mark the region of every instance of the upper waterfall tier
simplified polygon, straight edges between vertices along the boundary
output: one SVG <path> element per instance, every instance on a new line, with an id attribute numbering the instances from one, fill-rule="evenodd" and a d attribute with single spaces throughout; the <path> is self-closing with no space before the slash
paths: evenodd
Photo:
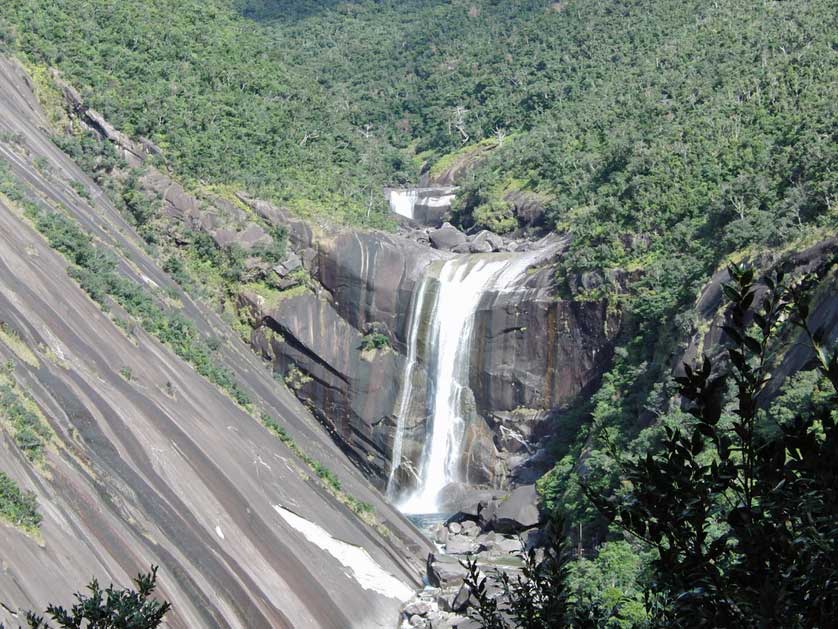
<path id="1" fill-rule="evenodd" d="M 475 314 L 486 291 L 502 292 L 509 289 L 535 259 L 534 254 L 516 255 L 464 255 L 430 267 L 413 300 L 408 352 L 398 416 L 389 489 L 392 496 L 398 490 L 394 486 L 395 470 L 401 462 L 401 439 L 407 413 L 416 395 L 425 395 L 424 406 L 430 419 L 419 466 L 417 488 L 399 506 L 407 513 L 431 513 L 437 511 L 437 494 L 449 483 L 463 480 L 461 460 L 463 438 L 467 425 L 475 413 L 474 397 L 469 384 L 470 363 Z M 427 385 L 423 391 L 413 387 L 413 373 L 417 361 L 424 362 L 428 374 Z"/>
<path id="2" fill-rule="evenodd" d="M 385 190 L 391 209 L 394 213 L 422 224 L 429 225 L 438 225 L 442 223 L 444 217 L 449 211 L 454 200 L 457 188 L 450 186 L 439 186 L 423 188 L 394 188 Z"/>

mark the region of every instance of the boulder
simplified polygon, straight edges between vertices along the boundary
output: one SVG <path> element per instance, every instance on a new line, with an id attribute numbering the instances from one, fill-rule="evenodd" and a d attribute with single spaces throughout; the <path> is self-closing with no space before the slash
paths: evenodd
<path id="1" fill-rule="evenodd" d="M 290 252 L 281 263 L 274 266 L 273 269 L 276 274 L 279 278 L 284 278 L 289 274 L 302 266 L 302 261 L 300 256 L 295 253 Z"/>
<path id="2" fill-rule="evenodd" d="M 443 624 L 440 627 L 440 629 L 481 629 L 481 625 L 478 621 L 462 616 L 457 615 L 455 616 L 450 616 L 444 620 Z"/>
<path id="3" fill-rule="evenodd" d="M 479 522 L 481 529 L 486 530 L 490 529 L 495 517 L 497 506 L 497 501 L 491 499 L 481 511 L 479 517 L 478 523 Z"/>
<path id="4" fill-rule="evenodd" d="M 207 232 L 220 228 L 223 223 L 223 218 L 218 213 L 207 211 L 201 214 L 199 221 L 199 225 L 202 231 Z"/>
<path id="5" fill-rule="evenodd" d="M 276 283 L 277 288 L 281 290 L 286 290 L 302 284 L 303 280 L 300 276 L 287 275 L 281 279 Z"/>
<path id="6" fill-rule="evenodd" d="M 441 525 L 437 525 L 433 533 L 433 538 L 436 543 L 441 544 L 445 544 L 447 541 L 449 532 L 447 528 Z"/>
<path id="7" fill-rule="evenodd" d="M 457 245 L 463 244 L 467 241 L 465 234 L 446 221 L 443 226 L 430 232 L 429 237 L 431 243 L 434 248 L 449 251 L 453 250 Z"/>
<path id="8" fill-rule="evenodd" d="M 429 553 L 426 559 L 426 578 L 429 586 L 439 588 L 442 584 L 441 576 L 440 573 L 435 566 L 435 556 L 433 553 Z"/>
<path id="9" fill-rule="evenodd" d="M 236 235 L 236 242 L 248 252 L 258 245 L 270 245 L 273 241 L 272 237 L 266 233 L 262 227 L 255 223 L 248 223 L 243 230 Z"/>
<path id="10" fill-rule="evenodd" d="M 495 551 L 510 555 L 518 553 L 522 550 L 522 542 L 517 538 L 504 536 L 500 536 L 495 539 L 493 547 Z"/>
<path id="11" fill-rule="evenodd" d="M 411 617 L 415 615 L 421 616 L 425 616 L 431 611 L 431 607 L 426 601 L 418 600 L 410 603 L 405 607 L 404 612 L 407 616 Z"/>
<path id="12" fill-rule="evenodd" d="M 444 612 L 451 612 L 451 596 L 442 590 L 437 590 L 441 593 L 437 594 L 436 601 L 438 609 Z"/>
<path id="13" fill-rule="evenodd" d="M 516 533 L 537 526 L 541 520 L 538 505 L 538 496 L 534 485 L 525 485 L 515 489 L 506 499 L 497 504 L 496 510 L 492 518 L 489 522 L 489 526 L 494 530 L 501 533 Z"/>
<path id="14" fill-rule="evenodd" d="M 471 537 L 459 535 L 461 536 L 449 536 L 448 540 L 445 546 L 447 553 L 453 555 L 459 555 L 474 554 L 481 551 L 481 546 Z"/>
<path id="15" fill-rule="evenodd" d="M 463 583 L 468 571 L 460 564 L 458 559 L 445 555 L 436 556 L 432 552 L 428 557 L 426 564 L 428 581 L 431 586 L 438 587 L 449 587 L 456 586 Z"/>
<path id="16" fill-rule="evenodd" d="M 496 252 L 502 250 L 504 243 L 502 237 L 488 230 L 483 230 L 473 237 L 470 243 L 473 248 L 475 247 L 479 248 L 479 251 L 475 250 L 475 252 L 483 251 L 488 252 Z"/>
<path id="17" fill-rule="evenodd" d="M 474 599 L 470 588 L 465 584 L 463 584 L 451 600 L 450 605 L 451 610 L 455 612 L 463 612 L 473 603 Z"/>
<path id="18" fill-rule="evenodd" d="M 259 245 L 269 245 L 273 240 L 271 236 L 266 233 L 262 227 L 254 223 L 248 223 L 242 231 L 227 228 L 217 229 L 210 234 L 219 248 L 226 248 L 234 245 L 238 245 L 247 252 L 252 250 Z"/>
<path id="19" fill-rule="evenodd" d="M 445 486 L 438 495 L 438 499 L 441 513 L 453 513 L 446 522 L 463 522 L 467 520 L 477 521 L 481 510 L 485 507 L 487 503 L 500 493 L 496 490 L 482 489 L 456 482 Z"/>
<path id="20" fill-rule="evenodd" d="M 462 254 L 474 253 L 471 246 L 469 242 L 464 242 L 453 247 L 451 250 L 453 253 Z"/>
<path id="21" fill-rule="evenodd" d="M 546 206 L 550 200 L 547 196 L 532 192 L 526 191 L 514 191 L 507 194 L 504 198 L 511 206 L 520 226 L 526 228 L 534 228 L 543 227 L 545 222 Z"/>
<path id="22" fill-rule="evenodd" d="M 521 534 L 524 544 L 524 549 L 528 551 L 534 548 L 537 548 L 541 546 L 545 543 L 545 537 L 544 532 L 540 529 L 530 529 Z"/>
<path id="23" fill-rule="evenodd" d="M 226 248 L 236 241 L 236 233 L 233 229 L 224 228 L 213 231 L 211 235 L 216 245 L 222 249 Z"/>
<path id="24" fill-rule="evenodd" d="M 462 531 L 462 527 L 460 523 L 456 522 L 450 522 L 452 523 L 448 524 L 448 529 L 450 533 L 456 535 L 461 533 Z"/>
<path id="25" fill-rule="evenodd" d="M 484 239 L 485 240 L 481 240 L 473 239 L 468 244 L 468 248 L 470 253 L 488 253 L 493 251 L 492 245 Z M 457 246 L 461 247 L 462 245 Z"/>
<path id="26" fill-rule="evenodd" d="M 479 534 L 476 539 L 476 542 L 488 549 L 492 549 L 494 547 L 497 537 L 496 533 L 492 531 L 481 534 Z"/>

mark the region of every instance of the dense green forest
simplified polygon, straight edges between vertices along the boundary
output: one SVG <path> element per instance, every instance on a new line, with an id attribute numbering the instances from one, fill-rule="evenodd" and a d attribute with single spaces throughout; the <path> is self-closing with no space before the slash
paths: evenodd
<path id="1" fill-rule="evenodd" d="M 1 45 L 22 55 L 41 77 L 54 67 L 79 88 L 87 101 L 127 134 L 147 137 L 162 148 L 170 169 L 194 188 L 250 192 L 284 204 L 301 214 L 372 227 L 390 227 L 381 187 L 416 183 L 423 171 L 438 172 L 456 156 L 486 149 L 463 181 L 455 216 L 462 226 L 512 232 L 520 227 L 508 194 L 521 191 L 536 195 L 545 208 L 544 228 L 573 236 L 556 283 L 563 297 L 607 300 L 625 316 L 613 366 L 597 392 L 562 416 L 562 430 L 552 449 L 558 465 L 538 484 L 548 506 L 590 545 L 606 540 L 597 557 L 570 566 L 570 583 L 603 608 L 622 605 L 626 615 L 608 626 L 630 626 L 645 614 L 640 586 L 649 567 L 649 547 L 627 541 L 586 495 L 611 495 L 625 483 L 615 451 L 630 457 L 666 442 L 665 432 L 692 421 L 674 400 L 680 386 L 668 375 L 683 340 L 699 323 L 693 306 L 699 289 L 717 268 L 764 251 L 800 247 L 838 231 L 838 144 L 836 136 L 838 2 L 831 0 L 748 1 L 649 0 L 381 1 L 335 2 L 300 0 L 5 0 L 0 16 Z M 782 426 L 833 394 L 822 371 L 796 375 L 765 412 L 764 425 Z M 600 280 L 593 289 L 577 291 L 575 279 L 587 272 Z M 606 278 L 631 276 L 628 288 Z M 584 459 L 585 483 L 580 483 L 580 457 Z"/>
<path id="2" fill-rule="evenodd" d="M 422 164 L 444 163 L 448 155 L 480 143 L 496 146 L 463 183 L 458 219 L 466 225 L 477 223 L 503 230 L 518 226 L 504 193 L 521 189 L 536 192 L 545 203 L 548 226 L 574 236 L 565 264 L 566 279 L 584 271 L 644 270 L 633 296 L 640 317 L 655 327 L 695 296 L 696 288 L 725 257 L 750 247 L 777 246 L 837 226 L 835 104 L 838 99 L 834 41 L 836 6 L 831 0 L 756 3 L 743 0 L 728 2 L 579 0 L 567 2 L 276 2 L 268 0 L 155 0 L 147 2 L 12 0 L 2 15 L 4 40 L 39 65 L 60 68 L 94 106 L 128 134 L 148 137 L 163 148 L 173 170 L 194 183 L 245 189 L 290 205 L 301 213 L 378 226 L 388 224 L 380 186 L 416 182 Z"/>

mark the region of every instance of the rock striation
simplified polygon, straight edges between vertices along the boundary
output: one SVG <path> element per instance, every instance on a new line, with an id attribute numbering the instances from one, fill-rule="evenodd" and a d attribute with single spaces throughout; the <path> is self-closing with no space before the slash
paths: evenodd
<path id="1" fill-rule="evenodd" d="M 16 140 L 0 142 L 0 162 L 31 203 L 76 221 L 119 261 L 118 273 L 160 301 L 170 300 L 203 336 L 221 339 L 215 355 L 245 389 L 251 401 L 250 410 L 239 405 L 140 327 L 123 324 L 130 317 L 115 304 L 109 313 L 100 309 L 67 273 L 68 260 L 52 249 L 24 216 L 19 201 L 0 194 L 0 360 L 6 366 L 3 374 L 43 415 L 52 435 L 41 467 L 32 465 L 13 441 L 5 421 L 0 421 L 0 469 L 36 497 L 43 520 L 37 537 L 0 525 L 0 546 L 4 549 L 0 580 L 0 624 L 18 626 L 21 608 L 41 610 L 50 602 L 65 602 L 92 577 L 126 586 L 137 572 L 159 564 L 160 594 L 174 603 L 168 627 L 392 627 L 401 605 L 418 583 L 430 545 L 373 489 L 290 390 L 274 380 L 264 364 L 215 311 L 185 294 L 145 251 L 138 236 L 103 193 L 46 135 L 47 122 L 19 65 L 0 59 L 0 136 Z M 260 413 L 269 414 L 312 459 L 326 462 L 346 493 L 371 505 L 386 536 L 365 522 L 327 490 L 302 460 L 255 418 Z M 168 186 L 172 204 L 203 220 L 186 193 Z M 90 191 L 89 200 L 75 193 L 69 184 L 80 181 Z M 377 574 L 385 587 L 370 583 L 369 574 Z M 355 556 L 357 571 L 346 565 Z"/>

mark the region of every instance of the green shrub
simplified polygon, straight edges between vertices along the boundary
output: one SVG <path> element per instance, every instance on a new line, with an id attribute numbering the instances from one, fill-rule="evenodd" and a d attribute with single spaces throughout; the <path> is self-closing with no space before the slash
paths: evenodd
<path id="1" fill-rule="evenodd" d="M 92 198 L 86 186 L 82 182 L 75 180 L 69 182 L 70 187 L 82 198 L 90 202 Z"/>
<path id="2" fill-rule="evenodd" d="M 357 499 L 352 496 L 346 496 L 346 500 L 347 504 L 355 513 L 362 514 L 372 514 L 375 510 L 373 505 L 371 504 Z"/>
<path id="3" fill-rule="evenodd" d="M 171 347 L 177 355 L 193 365 L 198 373 L 229 393 L 240 406 L 248 406 L 251 402 L 248 394 L 239 384 L 230 370 L 212 360 L 212 352 L 193 323 L 178 312 L 169 311 L 156 304 L 143 286 L 118 274 L 115 259 L 92 244 L 92 239 L 81 231 L 75 222 L 62 214 L 42 211 L 33 206 L 29 212 L 37 228 L 46 238 L 51 246 L 63 254 L 75 265 L 68 272 L 90 296 L 101 305 L 104 310 L 108 310 L 108 298 L 112 298 L 130 314 L 138 319 L 143 329 Z"/>
<path id="4" fill-rule="evenodd" d="M 162 625 L 165 615 L 171 610 L 171 604 L 166 601 L 160 601 L 150 598 L 156 589 L 157 567 L 153 566 L 148 574 L 139 574 L 134 580 L 137 590 L 127 588 L 119 589 L 111 585 L 103 590 L 95 578 L 88 585 L 89 594 L 75 593 L 76 602 L 69 611 L 59 605 L 50 604 L 45 613 L 50 616 L 60 629 L 78 629 L 82 627 L 108 629 L 154 629 Z M 29 629 L 50 629 L 44 618 L 30 611 L 26 616 Z"/>
<path id="5" fill-rule="evenodd" d="M 387 335 L 380 333 L 373 333 L 363 336 L 361 343 L 361 349 L 364 351 L 371 351 L 385 348 L 390 346 L 389 338 Z"/>
<path id="6" fill-rule="evenodd" d="M 517 221 L 510 205 L 503 201 L 491 201 L 474 208 L 472 216 L 476 226 L 488 229 L 496 233 L 503 234 L 514 230 L 517 226 Z"/>
<path id="7" fill-rule="evenodd" d="M 17 389 L 13 381 L 9 383 L 0 379 L 0 416 L 10 424 L 13 439 L 25 456 L 32 462 L 39 463 L 43 461 L 45 448 L 52 435 L 51 429 L 34 409 L 34 403 L 26 399 L 22 392 Z"/>
<path id="8" fill-rule="evenodd" d="M 37 501 L 34 493 L 22 491 L 14 481 L 3 472 L 0 472 L 0 517 L 11 524 L 25 531 L 34 532 L 39 528 L 42 518 L 41 514 L 37 510 Z"/>

